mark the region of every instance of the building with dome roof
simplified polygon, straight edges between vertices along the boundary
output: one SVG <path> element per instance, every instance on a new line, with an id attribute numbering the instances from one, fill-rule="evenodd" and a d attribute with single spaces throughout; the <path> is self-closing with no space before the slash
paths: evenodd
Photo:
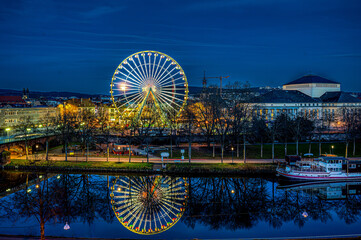
<path id="1" fill-rule="evenodd" d="M 340 90 L 340 83 L 338 82 L 332 81 L 322 77 L 313 75 L 307 75 L 290 82 L 283 85 L 283 90 L 296 90 L 301 92 L 313 98 L 317 98 L 321 97 L 324 93 L 329 92 L 339 92 Z"/>
<path id="2" fill-rule="evenodd" d="M 251 102 L 257 106 L 256 114 L 266 119 L 272 121 L 276 119 L 278 115 L 284 113 L 288 115 L 292 118 L 301 114 L 314 120 L 318 119 L 332 121 L 332 127 L 341 127 L 342 119 L 341 115 L 342 109 L 347 109 L 350 111 L 355 111 L 361 114 L 361 100 L 353 96 L 349 93 L 341 91 L 340 83 L 317 76 L 311 75 L 307 75 L 283 85 L 283 89 L 277 89 L 271 90 L 252 99 Z"/>

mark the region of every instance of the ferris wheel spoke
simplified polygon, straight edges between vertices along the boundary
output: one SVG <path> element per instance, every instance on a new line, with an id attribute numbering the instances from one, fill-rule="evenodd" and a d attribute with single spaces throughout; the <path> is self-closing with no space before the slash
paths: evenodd
<path id="1" fill-rule="evenodd" d="M 140 77 L 133 74 L 133 72 L 136 73 L 135 69 L 134 69 L 130 63 L 129 61 L 126 65 L 123 65 L 123 68 L 121 68 L 128 72 L 128 75 L 126 76 L 132 75 L 133 78 L 139 81 L 137 82 L 140 84 L 142 84 L 142 82 L 143 78 Z M 121 70 L 120 72 L 122 72 Z M 131 69 L 128 69 L 129 68 Z"/>
<path id="2" fill-rule="evenodd" d="M 168 74 L 170 72 L 174 70 L 168 71 L 168 70 L 170 66 L 172 66 L 171 62 L 165 69 L 163 69 L 162 73 L 155 79 L 156 80 L 154 81 L 159 83 L 159 79 L 161 79 L 162 78 L 164 74 Z"/>
<path id="3" fill-rule="evenodd" d="M 184 96 L 186 95 L 182 93 L 177 93 L 176 91 L 172 92 L 174 91 L 165 90 L 163 91 L 162 92 L 162 93 L 166 93 L 171 95 L 175 95 Z"/>
<path id="4" fill-rule="evenodd" d="M 118 70 L 117 74 L 120 74 L 124 76 L 126 80 L 129 79 L 135 82 L 136 83 L 140 84 L 140 80 L 135 76 L 132 75 L 134 74 L 130 74 L 129 70 L 125 68 L 123 68 L 125 71 L 119 71 Z M 124 81 L 124 77 L 122 80 L 121 76 L 114 75 L 116 76 L 114 76 L 116 80 L 117 79 Z M 126 75 L 125 70 L 127 72 L 129 73 L 127 74 Z M 130 76 L 131 75 L 133 76 Z"/>
<path id="5" fill-rule="evenodd" d="M 158 54 L 154 54 L 154 60 L 152 66 L 152 75 L 151 76 L 154 80 L 155 76 L 155 72 L 156 68 L 155 70 L 156 62 L 156 61 Z"/>
<path id="6" fill-rule="evenodd" d="M 177 66 L 171 63 L 169 64 L 171 65 L 168 65 L 167 69 L 164 71 L 162 75 L 157 78 L 158 83 L 159 82 L 168 75 L 174 74 L 173 73 L 175 70 L 175 73 L 180 74 L 180 73 L 177 68 Z"/>
<path id="7" fill-rule="evenodd" d="M 160 64 L 161 60 L 165 57 L 162 58 L 161 56 L 160 59 L 158 63 L 157 68 L 158 71 L 154 78 L 155 79 L 157 79 L 159 75 L 160 74 L 162 69 L 164 69 L 164 67 L 167 61 L 166 60 L 165 58 L 163 64 L 160 68 Z"/>
<path id="8" fill-rule="evenodd" d="M 149 77 L 152 77 L 151 66 L 151 53 L 148 53 L 148 59 L 149 73 Z"/>
<path id="9" fill-rule="evenodd" d="M 138 97 L 135 101 L 135 103 L 132 103 L 127 102 L 126 104 L 127 104 L 130 106 L 124 110 L 121 114 L 121 115 L 125 113 L 127 110 L 130 114 L 132 112 L 137 108 L 135 107 L 132 108 L 130 107 L 137 104 L 136 103 L 139 103 L 143 101 L 144 97 L 142 96 Z M 130 112 L 128 111 L 129 109 L 130 108 L 131 108 Z M 128 115 L 129 117 L 129 114 Z"/>
<path id="10" fill-rule="evenodd" d="M 142 94 L 144 93 L 137 90 L 128 91 L 120 90 L 116 90 L 116 94 L 112 95 L 118 97 L 122 96 L 125 97 L 127 97 L 125 96 L 129 97 L 136 94 Z"/>
<path id="11" fill-rule="evenodd" d="M 174 106 L 170 105 L 170 101 L 171 103 L 172 101 L 160 95 L 158 96 L 160 100 L 161 99 L 163 103 L 167 103 L 165 104 L 169 105 L 170 108 L 174 108 Z"/>
<path id="12" fill-rule="evenodd" d="M 138 79 L 140 79 L 143 83 L 145 79 L 145 78 L 141 73 L 141 72 L 136 64 L 134 58 L 133 60 L 133 57 L 131 61 L 134 66 L 134 67 L 130 64 L 129 64 L 132 69 L 134 72 L 138 77 Z"/>
<path id="13" fill-rule="evenodd" d="M 171 98 L 173 100 L 177 100 L 181 102 L 184 100 L 178 98 L 174 96 L 171 96 L 167 94 L 164 92 L 163 92 L 160 94 L 164 97 L 169 98 L 167 99 Z"/>
<path id="14" fill-rule="evenodd" d="M 161 79 L 158 80 L 159 84 L 161 84 L 166 81 L 170 79 L 170 80 L 175 76 L 179 74 L 180 73 L 176 72 L 175 73 L 171 75 L 170 71 L 167 75 L 166 75 Z M 169 75 L 168 77 L 166 76 Z"/>
<path id="15" fill-rule="evenodd" d="M 141 83 L 140 84 L 139 80 L 136 80 L 122 72 L 118 72 L 127 78 L 125 79 L 129 79 L 128 78 L 132 80 L 133 82 L 134 80 L 134 84 L 136 84 L 140 85 Z M 115 75 L 115 79 L 118 79 L 124 81 L 124 79 L 120 78 L 122 77 L 116 76 Z"/>
<path id="16" fill-rule="evenodd" d="M 126 211 L 127 213 L 124 217 L 126 220 L 127 218 L 130 223 L 132 221 L 132 217 L 135 213 L 136 210 L 137 212 L 141 210 L 141 205 L 142 207 L 141 203 L 135 203 L 137 204 L 133 204 L 128 208 L 124 209 L 123 213 L 123 215 Z"/>
<path id="17" fill-rule="evenodd" d="M 164 99 L 159 95 L 158 96 L 159 100 L 163 102 L 162 103 L 167 105 L 170 107 L 168 108 L 173 108 L 169 103 L 168 101 Z M 169 111 L 167 106 L 165 109 L 168 110 L 169 113 L 171 113 L 170 110 Z"/>
<path id="18" fill-rule="evenodd" d="M 142 72 L 144 76 L 144 79 L 148 78 L 147 77 L 144 70 L 142 65 L 143 65 L 140 59 L 140 58 L 139 54 L 138 57 L 135 59 L 137 59 Z"/>
<path id="19" fill-rule="evenodd" d="M 143 58 L 145 71 L 146 73 L 146 77 L 149 78 L 148 70 L 147 67 L 146 63 L 145 54 L 143 54 L 145 53 L 141 54 Z"/>
<path id="20" fill-rule="evenodd" d="M 134 59 L 133 60 L 132 62 L 134 66 L 137 71 L 134 72 L 139 76 L 140 80 L 141 78 L 143 83 L 144 82 L 146 78 L 146 77 L 138 66 Z M 138 62 L 139 64 L 139 60 L 137 56 Z"/>
<path id="21" fill-rule="evenodd" d="M 137 222 L 140 221 L 140 217 L 143 211 L 141 210 L 143 210 L 140 206 L 138 210 L 133 216 L 132 219 L 133 222 L 134 220 L 133 225 L 133 226 L 137 226 Z"/>
<path id="22" fill-rule="evenodd" d="M 163 199 L 160 201 L 164 203 L 164 206 L 165 204 L 168 208 L 170 210 L 172 209 L 177 211 L 179 209 L 172 205 L 173 204 L 177 204 L 178 203 L 174 201 L 175 200 L 181 200 L 179 199 L 174 198 L 176 199 L 172 199 L 174 200 L 172 201 L 170 201 L 163 198 Z M 170 211 L 170 212 L 175 215 L 176 215 L 174 212 Z M 178 206 L 182 206 L 180 203 Z M 169 203 L 173 203 L 171 204 Z"/>
<path id="23" fill-rule="evenodd" d="M 175 83 L 171 85 L 166 85 L 162 87 L 167 87 L 180 86 L 184 86 L 184 83 Z"/>
<path id="24" fill-rule="evenodd" d="M 177 81 L 182 82 L 183 82 L 183 76 L 176 78 L 169 78 L 165 79 L 162 83 L 161 81 L 161 84 L 164 85 L 171 83 L 173 84 L 177 82 Z"/>

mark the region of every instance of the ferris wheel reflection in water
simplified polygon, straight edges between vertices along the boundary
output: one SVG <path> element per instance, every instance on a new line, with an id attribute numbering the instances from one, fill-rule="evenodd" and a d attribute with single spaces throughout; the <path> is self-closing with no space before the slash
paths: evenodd
<path id="1" fill-rule="evenodd" d="M 142 176 L 138 177 L 126 176 L 117 177 L 114 181 L 112 186 L 110 195 L 112 208 L 117 218 L 122 225 L 129 230 L 137 234 L 150 235 L 163 232 L 174 226 L 184 213 L 188 197 L 188 184 L 185 178 L 154 175 L 152 176 Z"/>

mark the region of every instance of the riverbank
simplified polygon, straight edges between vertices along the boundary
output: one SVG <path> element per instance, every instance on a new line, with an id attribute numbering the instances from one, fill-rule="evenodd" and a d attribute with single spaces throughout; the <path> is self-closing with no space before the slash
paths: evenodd
<path id="1" fill-rule="evenodd" d="M 171 174 L 194 175 L 231 175 L 274 174 L 277 166 L 276 164 L 268 163 L 222 163 L 171 163 L 165 164 L 164 169 L 161 163 L 143 163 L 109 162 L 91 161 L 87 162 L 43 161 L 29 161 L 20 159 L 13 159 L 10 163 L 2 167 L 5 170 L 9 170 L 51 172 L 85 172 L 108 173 L 128 173 L 151 174 Z"/>

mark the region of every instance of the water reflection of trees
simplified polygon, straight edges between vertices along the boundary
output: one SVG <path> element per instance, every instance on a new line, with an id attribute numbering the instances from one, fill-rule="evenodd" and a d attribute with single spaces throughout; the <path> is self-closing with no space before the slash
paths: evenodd
<path id="1" fill-rule="evenodd" d="M 348 195 L 346 199 L 338 200 L 328 200 L 320 198 L 318 191 L 314 190 L 308 191 L 276 190 L 274 182 L 259 178 L 193 178 L 189 180 L 189 200 L 186 212 L 183 218 L 183 222 L 189 227 L 194 228 L 198 222 L 208 226 L 212 229 L 224 229 L 231 230 L 251 228 L 261 221 L 267 222 L 274 228 L 280 228 L 286 222 L 292 222 L 297 226 L 301 227 L 310 219 L 319 221 L 324 223 L 332 220 L 332 211 L 336 212 L 339 218 L 343 220 L 348 224 L 356 222 L 361 214 L 361 197 L 358 195 Z M 301 216 L 303 212 L 308 212 L 308 217 Z"/>
<path id="2" fill-rule="evenodd" d="M 95 219 L 99 218 L 111 223 L 114 219 L 109 202 L 109 189 L 108 184 L 109 180 L 109 176 L 84 175 L 53 175 L 43 174 L 38 176 L 38 179 L 24 189 L 18 192 L 0 200 L 0 206 L 1 218 L 6 218 L 14 222 L 21 218 L 29 219 L 34 218 L 38 221 L 40 228 L 40 237 L 45 240 L 45 224 L 61 222 L 62 223 L 82 222 L 90 224 L 94 222 Z"/>
<path id="3" fill-rule="evenodd" d="M 255 226 L 260 222 L 266 222 L 274 228 L 280 228 L 284 223 L 289 222 L 301 227 L 311 219 L 325 223 L 333 220 L 332 213 L 336 213 L 341 220 L 348 224 L 354 223 L 359 220 L 361 213 L 361 195 L 348 195 L 345 199 L 329 200 L 320 198 L 318 190 L 312 189 L 308 191 L 276 189 L 276 183 L 262 178 L 188 178 L 189 198 L 185 212 L 180 221 L 189 227 L 194 228 L 201 224 L 215 230 L 220 229 L 232 230 L 241 229 L 249 229 Z M 110 204 L 110 184 L 115 177 L 107 176 L 80 174 L 60 175 L 42 174 L 38 174 L 28 187 L 11 195 L 0 199 L 0 219 L 7 219 L 14 223 L 22 218 L 33 218 L 38 220 L 41 235 L 45 236 L 47 224 L 68 222 L 70 225 L 75 222 L 80 222 L 91 224 L 101 219 L 108 223 L 117 222 L 116 218 Z M 308 214 L 307 219 L 301 215 L 305 210 Z"/>

